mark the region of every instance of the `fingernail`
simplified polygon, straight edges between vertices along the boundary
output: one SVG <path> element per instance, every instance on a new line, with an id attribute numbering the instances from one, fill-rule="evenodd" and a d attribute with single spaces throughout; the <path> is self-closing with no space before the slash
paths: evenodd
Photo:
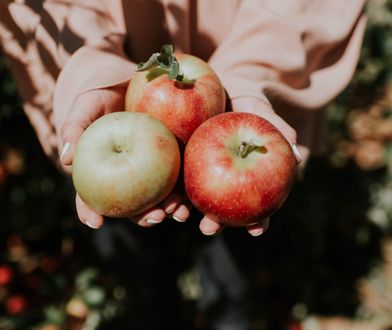
<path id="1" fill-rule="evenodd" d="M 301 163 L 303 159 L 300 153 L 297 145 L 296 144 L 292 144 L 292 146 L 291 144 L 292 150 L 297 162 L 297 164 L 300 164 Z"/>
<path id="2" fill-rule="evenodd" d="M 174 215 L 171 217 L 174 217 L 172 218 L 178 222 L 184 222 L 185 220 L 186 219 L 182 219 Z"/>
<path id="3" fill-rule="evenodd" d="M 211 236 L 217 233 L 215 232 L 217 231 L 210 231 L 212 232 L 208 231 L 203 231 L 203 234 L 207 236 Z"/>
<path id="4" fill-rule="evenodd" d="M 68 141 L 63 147 L 62 152 L 60 158 L 61 161 L 64 156 L 68 151 L 70 147 L 70 143 Z"/>
<path id="5" fill-rule="evenodd" d="M 98 225 L 94 223 L 89 221 L 90 220 L 86 220 L 84 223 L 89 227 L 93 229 L 98 229 L 99 227 Z"/>
<path id="6" fill-rule="evenodd" d="M 161 221 L 158 221 L 154 219 L 148 219 L 145 221 L 149 224 L 154 225 L 159 223 Z"/>
<path id="7" fill-rule="evenodd" d="M 250 234 L 255 237 L 262 235 L 264 233 L 264 229 L 262 227 L 262 229 L 251 231 Z"/>
<path id="8" fill-rule="evenodd" d="M 202 233 L 205 235 L 210 236 L 215 235 L 217 231 L 216 230 L 215 228 L 209 228 L 210 226 L 208 225 L 206 226 L 203 227 L 207 227 L 203 229 L 205 230 L 202 230 Z"/>

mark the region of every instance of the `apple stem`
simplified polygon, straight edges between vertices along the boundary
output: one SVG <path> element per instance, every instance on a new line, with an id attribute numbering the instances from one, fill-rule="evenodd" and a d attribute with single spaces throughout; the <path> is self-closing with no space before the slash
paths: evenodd
<path id="1" fill-rule="evenodd" d="M 258 143 L 253 142 L 255 141 L 247 142 L 245 141 L 241 143 L 238 149 L 238 153 L 241 158 L 245 158 L 252 152 L 256 150 L 264 153 L 268 150 L 265 147 Z"/>

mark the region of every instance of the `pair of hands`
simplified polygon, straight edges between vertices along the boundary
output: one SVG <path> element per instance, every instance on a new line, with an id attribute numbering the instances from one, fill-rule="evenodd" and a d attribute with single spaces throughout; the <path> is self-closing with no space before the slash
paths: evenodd
<path id="1" fill-rule="evenodd" d="M 84 93 L 77 97 L 61 131 L 62 150 L 60 161 L 66 172 L 71 173 L 71 167 L 73 158 L 73 154 L 78 140 L 85 129 L 93 122 L 100 117 L 108 113 L 123 110 L 126 87 L 120 86 L 108 88 L 92 90 Z M 190 217 L 190 210 L 186 203 L 185 195 L 182 193 L 173 192 L 162 202 L 158 205 L 137 216 L 134 216 L 131 220 L 141 227 L 151 227 L 162 222 L 167 218 L 172 218 L 179 222 L 184 222 Z M 232 107 L 234 111 L 243 112 L 251 112 L 261 116 L 268 120 L 278 128 L 293 147 L 293 151 L 299 163 L 301 159 L 296 146 L 296 133 L 282 118 L 275 114 L 271 107 L 262 101 L 257 99 L 244 97 L 232 101 Z M 98 214 L 89 208 L 81 199 L 77 193 L 76 198 L 76 208 L 78 216 L 81 222 L 92 228 L 98 228 L 103 225 L 104 220 L 103 216 Z M 213 235 L 217 234 L 223 230 L 224 226 L 214 221 L 206 216 L 204 216 L 201 221 L 199 227 L 202 233 L 206 235 Z M 265 219 L 260 219 L 260 222 L 246 228 L 249 233 L 253 236 L 258 236 L 265 232 L 269 225 L 269 218 Z"/>

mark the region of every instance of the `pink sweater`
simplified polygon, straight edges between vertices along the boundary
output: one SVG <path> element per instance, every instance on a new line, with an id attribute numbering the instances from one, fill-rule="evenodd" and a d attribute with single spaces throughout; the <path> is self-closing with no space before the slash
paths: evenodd
<path id="1" fill-rule="evenodd" d="M 8 0 L 0 2 L 0 42 L 9 62 L 23 100 L 25 111 L 35 129 L 46 154 L 56 162 L 58 157 L 58 134 L 76 97 L 84 92 L 94 89 L 125 84 L 132 78 L 136 63 L 146 59 L 164 43 L 172 43 L 176 51 L 191 53 L 208 61 L 222 81 L 230 98 L 255 97 L 271 104 L 275 111 L 298 131 L 298 143 L 314 151 L 320 149 L 323 111 L 313 111 L 320 109 L 333 99 L 350 82 L 358 60 L 366 21 L 363 11 L 365 0 L 147 0 L 30 0 Z"/>

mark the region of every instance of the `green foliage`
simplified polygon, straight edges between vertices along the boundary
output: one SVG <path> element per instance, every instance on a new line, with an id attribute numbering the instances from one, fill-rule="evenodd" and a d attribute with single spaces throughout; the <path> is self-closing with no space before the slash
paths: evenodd
<path id="1" fill-rule="evenodd" d="M 138 64 L 137 70 L 140 71 L 149 70 L 147 77 L 152 80 L 161 74 L 167 73 L 170 80 L 176 80 L 183 83 L 188 84 L 192 84 L 196 81 L 186 79 L 186 78 L 180 68 L 179 62 L 174 55 L 174 50 L 172 45 L 167 44 L 162 46 L 160 53 L 154 53 L 146 62 L 142 62 Z"/>

